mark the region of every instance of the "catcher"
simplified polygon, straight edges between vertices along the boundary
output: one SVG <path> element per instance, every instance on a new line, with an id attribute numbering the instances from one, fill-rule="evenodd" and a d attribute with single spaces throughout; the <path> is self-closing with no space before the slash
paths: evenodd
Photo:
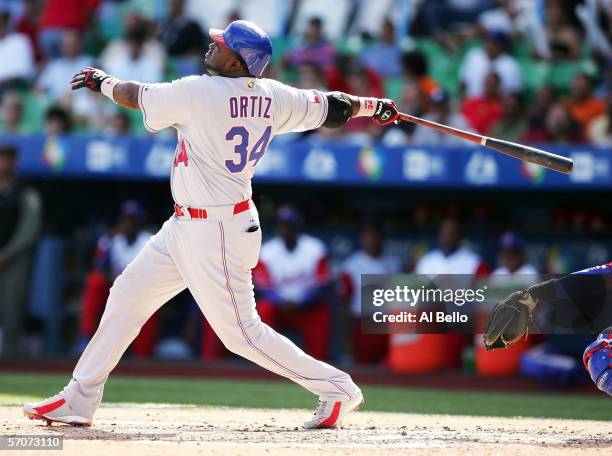
<path id="1" fill-rule="evenodd" d="M 515 292 L 496 305 L 489 316 L 484 337 L 484 345 L 487 350 L 504 348 L 518 340 L 528 332 L 536 307 L 543 309 L 537 320 L 547 329 L 581 331 L 597 333 L 611 322 L 612 300 L 608 291 L 612 287 L 609 283 L 612 279 L 612 262 L 606 264 L 535 284 L 525 290 Z M 612 396 L 612 327 L 607 327 L 584 351 L 583 362 L 592 379 L 600 390 Z"/>

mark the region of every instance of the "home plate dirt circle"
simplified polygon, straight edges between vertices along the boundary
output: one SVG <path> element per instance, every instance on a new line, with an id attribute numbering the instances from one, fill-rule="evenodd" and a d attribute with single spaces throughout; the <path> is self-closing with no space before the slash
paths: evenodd
<path id="1" fill-rule="evenodd" d="M 64 454 L 77 454 L 81 456 L 112 455 L 128 456 L 140 454 L 166 456 L 173 454 L 261 455 L 346 454 L 353 456 L 363 454 L 467 454 L 471 456 L 509 454 L 550 455 L 569 454 L 612 454 L 612 423 L 600 421 L 517 418 L 502 418 L 386 413 L 362 411 L 349 415 L 341 429 L 306 431 L 299 426 L 309 415 L 310 411 L 177 406 L 154 404 L 109 404 L 98 409 L 92 428 L 79 428 L 56 424 L 47 427 L 43 422 L 30 420 L 22 415 L 21 408 L 13 404 L 0 406 L 0 435 L 64 435 Z"/>

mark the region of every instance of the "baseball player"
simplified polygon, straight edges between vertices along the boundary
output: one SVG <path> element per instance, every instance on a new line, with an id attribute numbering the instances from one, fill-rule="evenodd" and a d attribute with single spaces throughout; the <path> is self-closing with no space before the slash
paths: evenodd
<path id="1" fill-rule="evenodd" d="M 362 394 L 349 375 L 306 354 L 286 338 L 261 322 L 255 307 L 251 271 L 258 261 L 261 243 L 261 232 L 257 210 L 251 200 L 251 178 L 271 139 L 278 134 L 327 127 L 341 127 L 352 117 L 371 117 L 377 124 L 386 125 L 398 119 L 397 107 L 391 100 L 358 97 L 339 92 L 325 93 L 314 90 L 301 90 L 261 77 L 271 57 L 272 47 L 269 37 L 255 24 L 245 21 L 234 21 L 224 30 L 212 29 L 208 32 L 213 40 L 204 58 L 209 75 L 191 76 L 168 83 L 150 84 L 119 80 L 98 69 L 89 67 L 74 76 L 71 89 L 85 88 L 103 94 L 120 106 L 141 111 L 145 127 L 152 133 L 171 126 L 177 130 L 177 146 L 171 169 L 171 189 L 175 205 L 173 214 L 114 282 L 99 327 L 76 365 L 72 378 L 62 392 L 40 403 L 24 405 L 24 413 L 32 418 L 89 426 L 100 403 L 106 379 L 146 320 L 172 297 L 188 287 L 211 326 L 227 348 L 267 369 L 292 380 L 319 396 L 319 403 L 311 419 L 304 423 L 305 428 L 332 428 L 363 402 Z"/>
<path id="2" fill-rule="evenodd" d="M 546 310 L 545 319 L 560 328 L 580 327 L 598 329 L 609 323 L 612 315 L 610 288 L 610 277 L 612 277 L 612 262 L 606 264 L 590 268 L 561 277 L 537 283 L 526 289 L 512 293 L 494 308 L 489 317 L 484 337 L 484 345 L 487 350 L 504 348 L 520 339 L 527 332 L 535 307 L 551 303 Z M 612 327 L 608 327 L 601 332 L 595 341 L 585 348 L 583 362 L 593 381 L 600 390 L 612 396 Z"/>

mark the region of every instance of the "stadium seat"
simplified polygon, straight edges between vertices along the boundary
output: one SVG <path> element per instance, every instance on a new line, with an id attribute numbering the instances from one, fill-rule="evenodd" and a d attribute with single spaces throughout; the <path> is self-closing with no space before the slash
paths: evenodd
<path id="1" fill-rule="evenodd" d="M 39 132 L 44 130 L 44 120 L 46 111 L 52 103 L 46 96 L 37 94 L 32 91 L 28 91 L 22 93 L 23 99 L 23 104 L 24 108 L 23 115 L 24 122 L 29 131 Z"/>
<path id="2" fill-rule="evenodd" d="M 385 95 L 389 98 L 395 100 L 399 100 L 401 99 L 404 87 L 404 82 L 403 78 L 399 77 L 391 77 L 385 79 L 384 82 Z"/>

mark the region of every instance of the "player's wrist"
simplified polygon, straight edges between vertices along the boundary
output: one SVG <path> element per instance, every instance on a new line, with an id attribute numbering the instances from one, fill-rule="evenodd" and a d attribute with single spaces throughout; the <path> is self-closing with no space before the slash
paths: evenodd
<path id="1" fill-rule="evenodd" d="M 114 94 L 114 87 L 123 81 L 113 77 L 108 76 L 102 80 L 100 87 L 101 93 L 110 99 L 115 103 Z"/>
<path id="2" fill-rule="evenodd" d="M 377 98 L 367 97 L 357 97 L 359 104 L 359 108 L 356 114 L 353 115 L 353 117 L 372 117 L 376 113 L 377 105 L 379 101 Z"/>

